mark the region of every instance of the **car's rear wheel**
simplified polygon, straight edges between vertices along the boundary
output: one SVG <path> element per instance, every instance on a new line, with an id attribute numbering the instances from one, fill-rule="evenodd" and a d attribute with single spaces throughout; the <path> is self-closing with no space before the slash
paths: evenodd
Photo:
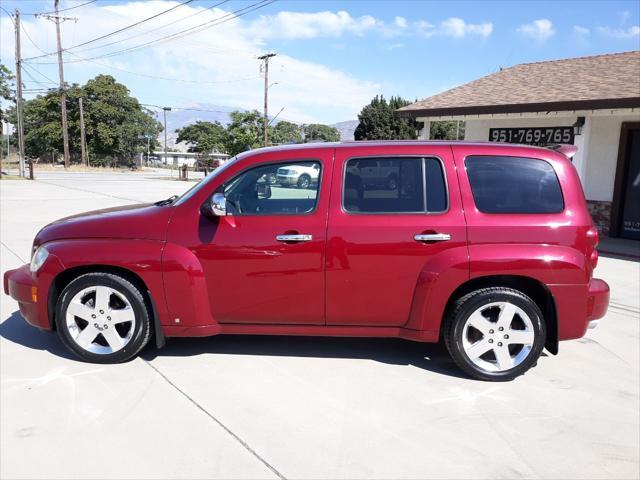
<path id="1" fill-rule="evenodd" d="M 451 313 L 446 321 L 444 335 L 447 348 L 456 364 L 469 375 L 477 379 L 495 381 L 507 381 L 519 376 L 535 365 L 544 347 L 546 332 L 543 316 L 537 304 L 522 292 L 508 288 L 493 287 L 474 291 L 458 299 Z"/>
<path id="2" fill-rule="evenodd" d="M 56 325 L 58 334 L 65 346 L 83 360 L 96 363 L 121 363 L 133 357 L 148 343 L 150 335 L 150 315 L 143 295 L 137 287 L 128 280 L 118 275 L 107 273 L 89 273 L 77 277 L 66 286 L 58 300 L 56 310 Z"/>

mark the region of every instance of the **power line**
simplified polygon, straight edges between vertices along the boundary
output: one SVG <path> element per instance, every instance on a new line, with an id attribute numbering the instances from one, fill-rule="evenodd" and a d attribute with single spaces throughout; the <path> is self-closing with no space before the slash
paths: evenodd
<path id="1" fill-rule="evenodd" d="M 87 61 L 105 68 L 118 70 L 130 74 L 154 79 L 177 82 L 196 84 L 212 84 L 231 83 L 239 81 L 250 80 L 260 78 L 259 76 L 254 76 L 237 78 L 217 81 L 209 81 L 189 80 L 177 78 L 165 77 L 132 71 L 111 65 L 110 65 L 93 60 L 83 58 L 72 52 L 68 52 L 79 59 L 79 61 Z"/>
<path id="2" fill-rule="evenodd" d="M 45 53 L 48 53 L 38 46 L 30 36 L 27 30 L 24 26 L 24 24 L 21 24 L 21 27 L 23 34 L 24 32 L 30 42 L 35 48 L 41 52 L 47 54 Z"/>
<path id="3" fill-rule="evenodd" d="M 67 48 L 66 50 L 75 48 L 89 44 L 94 42 L 114 35 L 121 32 L 129 29 L 165 14 L 178 8 L 193 2 L 195 0 L 184 0 L 183 2 L 168 9 L 134 23 L 126 26 L 114 31 L 95 38 Z M 57 54 L 57 52 L 50 52 L 43 55 L 26 58 L 25 60 L 31 60 Z M 40 15 L 46 15 L 44 14 L 37 14 Z"/>
<path id="4" fill-rule="evenodd" d="M 23 61 L 22 66 L 27 68 L 33 72 L 37 73 L 48 81 L 48 83 L 56 84 L 58 83 L 54 81 L 49 77 L 42 73 L 38 70 L 32 66 L 24 62 Z"/>
<path id="5" fill-rule="evenodd" d="M 86 2 L 78 5 L 77 5 L 58 10 L 58 12 L 62 12 L 78 8 L 97 2 L 99 0 L 90 0 Z M 25 13 L 22 15 L 45 15 L 57 13 L 54 11 L 50 11 L 48 12 L 43 12 Z"/>
<path id="6" fill-rule="evenodd" d="M 117 51 L 110 52 L 81 60 L 71 60 L 66 63 L 75 63 L 83 61 L 93 60 L 115 56 L 132 51 L 137 50 L 162 43 L 172 39 L 179 38 L 202 31 L 207 29 L 235 19 L 259 9 L 268 6 L 277 0 L 260 0 L 260 1 L 248 6 L 226 14 L 222 16 L 176 33 L 141 44 Z M 51 64 L 48 62 L 38 62 L 38 64 Z M 41 57 L 31 57 L 31 59 L 38 58 L 42 58 Z"/>
<path id="7" fill-rule="evenodd" d="M 134 38 L 154 32 L 168 26 L 171 26 L 186 19 L 193 17 L 193 16 L 201 14 L 206 11 L 210 10 L 230 1 L 231 0 L 223 0 L 219 2 L 210 6 L 203 10 L 199 10 L 193 13 L 179 19 L 175 21 L 167 23 L 147 31 L 137 34 L 118 40 L 104 44 L 95 46 L 80 50 L 80 52 L 88 51 L 102 48 L 119 43 L 125 42 Z M 69 48 L 75 48 L 74 46 Z"/>

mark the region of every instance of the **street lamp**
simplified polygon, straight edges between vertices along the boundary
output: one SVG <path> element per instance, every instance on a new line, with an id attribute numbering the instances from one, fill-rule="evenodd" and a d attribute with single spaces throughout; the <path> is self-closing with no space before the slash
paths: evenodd
<path id="1" fill-rule="evenodd" d="M 152 104 L 140 104 L 140 105 L 152 107 L 156 108 L 161 109 L 163 110 L 164 124 L 164 163 L 167 164 L 167 156 L 168 158 L 167 151 L 167 127 L 166 112 L 172 110 L 171 107 L 164 107 Z"/>

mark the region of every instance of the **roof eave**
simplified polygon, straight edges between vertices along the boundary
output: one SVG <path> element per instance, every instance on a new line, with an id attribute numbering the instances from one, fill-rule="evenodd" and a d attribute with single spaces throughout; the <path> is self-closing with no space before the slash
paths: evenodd
<path id="1" fill-rule="evenodd" d="M 475 115 L 492 114 L 515 113 L 530 113 L 560 111 L 591 110 L 607 109 L 612 108 L 640 108 L 640 97 L 567 101 L 520 104 L 487 105 L 483 106 L 428 108 L 417 108 L 413 109 L 406 107 L 395 111 L 395 114 L 401 117 L 407 117 L 411 118 L 422 117 L 433 117 L 461 115 Z"/>

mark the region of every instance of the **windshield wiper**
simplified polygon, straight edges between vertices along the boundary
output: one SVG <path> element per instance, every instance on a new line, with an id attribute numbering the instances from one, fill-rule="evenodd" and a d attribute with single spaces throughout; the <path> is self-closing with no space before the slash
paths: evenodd
<path id="1" fill-rule="evenodd" d="M 175 200 L 177 200 L 179 196 L 178 195 L 174 195 L 168 198 L 154 203 L 154 205 L 159 206 L 164 206 L 172 204 Z"/>

